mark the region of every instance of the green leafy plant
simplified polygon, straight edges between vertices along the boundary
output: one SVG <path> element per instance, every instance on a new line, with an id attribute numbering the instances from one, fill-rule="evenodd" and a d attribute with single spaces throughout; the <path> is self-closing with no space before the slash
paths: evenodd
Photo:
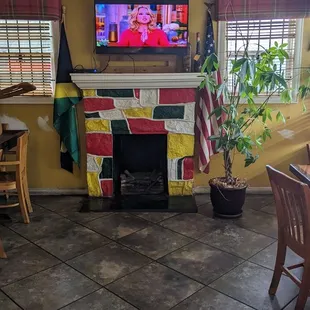
<path id="1" fill-rule="evenodd" d="M 269 104 L 272 97 L 276 95 L 281 103 L 290 103 L 292 99 L 291 95 L 292 91 L 288 85 L 281 67 L 289 56 L 285 49 L 288 44 L 281 44 L 276 43 L 268 49 L 260 47 L 261 51 L 257 51 L 255 55 L 248 53 L 246 45 L 242 57 L 237 57 L 231 61 L 231 73 L 233 84 L 230 88 L 226 77 L 221 84 L 217 84 L 214 75 L 215 71 L 219 70 L 219 63 L 217 55 L 213 54 L 206 58 L 202 67 L 201 73 L 204 78 L 200 85 L 201 88 L 207 87 L 212 93 L 216 93 L 217 99 L 223 96 L 225 104 L 213 110 L 210 116 L 214 115 L 218 118 L 223 115 L 224 120 L 219 127 L 219 134 L 210 136 L 209 139 L 215 141 L 217 149 L 223 151 L 225 175 L 218 183 L 225 187 L 242 187 L 246 185 L 245 180 L 241 180 L 237 178 L 233 177 L 232 170 L 233 161 L 232 156 L 236 151 L 245 156 L 245 167 L 255 163 L 259 156 L 253 152 L 255 148 L 262 148 L 263 143 L 269 138 L 271 138 L 271 130 L 268 126 L 268 122 L 273 120 L 285 122 L 285 118 L 280 110 L 274 111 Z M 306 85 L 300 86 L 299 91 L 299 96 L 304 100 L 310 93 L 310 77 Z M 254 123 L 260 123 L 261 129 L 258 134 L 253 129 Z"/>

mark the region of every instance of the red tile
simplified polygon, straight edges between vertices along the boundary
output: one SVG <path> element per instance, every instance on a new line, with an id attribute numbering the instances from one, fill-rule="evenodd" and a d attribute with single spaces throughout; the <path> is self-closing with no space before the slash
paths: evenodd
<path id="1" fill-rule="evenodd" d="M 113 180 L 102 180 L 100 181 L 102 192 L 104 197 L 109 197 L 113 196 Z"/>
<path id="2" fill-rule="evenodd" d="M 87 153 L 94 155 L 105 156 L 112 156 L 113 150 L 113 139 L 111 134 L 99 133 L 88 133 L 86 136 L 86 141 Z"/>
<path id="3" fill-rule="evenodd" d="M 140 99 L 140 89 L 134 89 L 134 94 L 137 99 Z"/>
<path id="4" fill-rule="evenodd" d="M 84 105 L 84 111 L 87 112 L 99 111 L 106 110 L 110 110 L 115 108 L 114 103 L 114 99 L 110 98 L 85 98 L 83 99 Z"/>
<path id="5" fill-rule="evenodd" d="M 166 134 L 169 132 L 165 129 L 165 125 L 164 121 L 155 121 L 147 119 L 127 119 L 127 120 L 129 124 L 129 128 L 132 134 Z"/>
<path id="6" fill-rule="evenodd" d="M 185 157 L 183 161 L 183 180 L 189 180 L 193 179 L 194 175 L 194 162 L 192 157 Z"/>
<path id="7" fill-rule="evenodd" d="M 159 104 L 169 104 L 188 103 L 195 102 L 196 100 L 196 89 L 194 88 L 189 88 L 185 89 L 160 89 L 159 96 Z"/>

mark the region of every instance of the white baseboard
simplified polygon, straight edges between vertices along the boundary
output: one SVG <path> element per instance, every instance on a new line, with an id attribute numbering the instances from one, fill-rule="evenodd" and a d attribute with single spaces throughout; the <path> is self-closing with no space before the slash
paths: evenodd
<path id="1" fill-rule="evenodd" d="M 273 194 L 272 193 L 271 187 L 248 187 L 246 193 L 251 195 L 252 194 L 269 195 Z M 194 194 L 206 194 L 210 193 L 210 187 L 208 186 L 196 186 L 198 187 L 194 187 L 193 190 Z"/>
<path id="2" fill-rule="evenodd" d="M 87 195 L 89 190 L 85 189 L 69 189 L 49 188 L 30 188 L 29 191 L 31 195 Z M 268 195 L 272 194 L 272 191 L 270 187 L 249 187 L 247 190 L 247 194 L 255 194 Z M 201 194 L 206 194 L 210 193 L 210 187 L 208 186 L 198 186 L 193 188 L 193 193 L 198 195 Z"/>

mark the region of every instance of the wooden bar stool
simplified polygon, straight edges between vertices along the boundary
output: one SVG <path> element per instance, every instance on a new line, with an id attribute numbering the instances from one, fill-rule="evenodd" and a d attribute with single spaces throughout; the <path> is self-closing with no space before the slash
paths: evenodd
<path id="1" fill-rule="evenodd" d="M 26 131 L 18 138 L 16 150 L 16 161 L 0 161 L 0 167 L 15 166 L 16 170 L 14 171 L 4 171 L 0 172 L 0 191 L 7 192 L 11 190 L 16 190 L 18 197 L 18 203 L 0 205 L 0 208 L 4 208 L 20 206 L 21 212 L 25 223 L 30 223 L 28 212 L 32 212 L 32 208 L 30 200 L 28 187 L 27 180 L 26 169 L 27 155 L 28 137 L 28 133 Z"/>
<path id="2" fill-rule="evenodd" d="M 300 290 L 296 305 L 294 310 L 303 310 L 310 292 L 310 189 L 308 185 L 294 179 L 278 171 L 270 166 L 267 166 L 267 170 L 272 189 L 276 204 L 276 209 L 278 224 L 278 245 L 277 254 L 274 272 L 271 284 L 269 290 L 269 295 L 275 295 L 283 272 L 288 276 L 299 286 Z M 288 247 L 301 257 L 304 261 L 299 264 L 291 266 L 284 266 L 287 247 Z M 298 279 L 290 270 L 295 269 L 300 267 L 304 268 L 302 280 Z"/>

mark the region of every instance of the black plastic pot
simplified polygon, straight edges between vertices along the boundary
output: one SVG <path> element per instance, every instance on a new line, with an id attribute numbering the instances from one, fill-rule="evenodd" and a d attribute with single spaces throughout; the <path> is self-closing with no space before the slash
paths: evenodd
<path id="1" fill-rule="evenodd" d="M 241 188 L 220 188 L 210 182 L 209 184 L 211 189 L 210 194 L 211 201 L 213 206 L 213 211 L 215 216 L 226 218 L 236 218 L 241 216 L 243 211 L 242 208 L 244 204 L 245 200 L 246 190 L 247 187 Z"/>

